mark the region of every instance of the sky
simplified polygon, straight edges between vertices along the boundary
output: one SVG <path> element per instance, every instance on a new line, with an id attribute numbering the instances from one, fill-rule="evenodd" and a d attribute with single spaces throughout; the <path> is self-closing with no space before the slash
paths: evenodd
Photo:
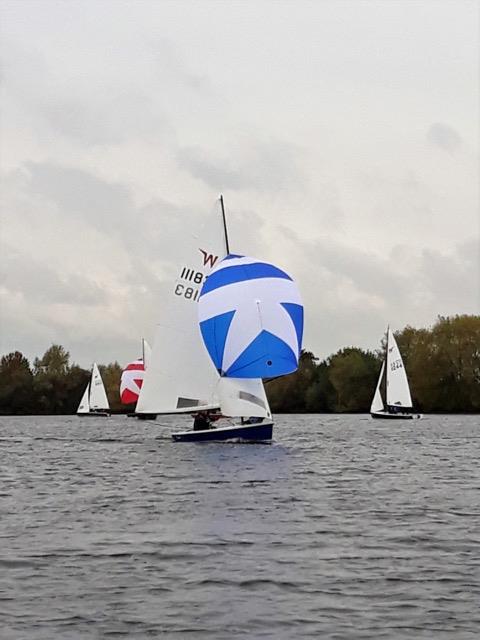
<path id="1" fill-rule="evenodd" d="M 480 313 L 479 116 L 479 3 L 474 1 L 370 0 L 182 2 L 1 0 L 1 106 L 0 133 L 1 210 L 0 355 L 18 349 L 32 360 L 54 343 L 63 345 L 79 365 L 137 359 L 142 336 L 151 340 L 162 312 L 159 285 L 189 220 L 209 210 L 221 192 L 227 205 L 231 250 L 275 262 L 297 280 L 306 306 L 304 346 L 322 359 L 347 345 L 376 350 L 387 327 L 430 327 L 439 316 Z"/>

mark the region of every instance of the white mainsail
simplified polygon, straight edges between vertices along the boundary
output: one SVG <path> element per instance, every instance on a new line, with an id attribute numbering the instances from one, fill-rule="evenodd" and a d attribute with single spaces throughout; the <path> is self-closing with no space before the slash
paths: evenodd
<path id="1" fill-rule="evenodd" d="M 97 364 L 94 363 L 92 371 L 92 376 L 90 384 L 89 405 L 91 410 L 104 410 L 109 409 L 109 404 L 103 382 Z"/>
<path id="2" fill-rule="evenodd" d="M 77 410 L 77 414 L 87 414 L 97 410 L 109 410 L 109 405 L 104 386 L 97 364 L 94 362 L 90 380 L 85 390 Z"/>
<path id="3" fill-rule="evenodd" d="M 387 342 L 386 367 L 387 376 L 386 393 L 386 401 L 387 405 L 408 408 L 412 408 L 412 402 L 406 373 L 401 355 L 392 330 L 388 327 Z"/>
<path id="4" fill-rule="evenodd" d="M 373 412 L 384 411 L 384 404 L 381 396 L 380 387 L 381 385 L 385 367 L 385 361 L 383 361 L 374 396 L 371 405 L 370 411 Z"/>
<path id="5" fill-rule="evenodd" d="M 221 210 L 218 204 L 210 215 L 202 218 L 202 222 L 195 227 L 195 221 L 185 221 L 185 234 L 179 239 L 178 254 L 174 275 L 163 280 L 161 298 L 161 321 L 158 325 L 151 357 L 147 359 L 147 369 L 136 409 L 136 413 L 178 413 L 195 411 L 204 408 L 214 408 L 219 406 L 219 401 L 215 393 L 219 377 L 203 344 L 198 323 L 197 302 L 204 279 L 215 263 L 226 255 L 225 235 Z"/>

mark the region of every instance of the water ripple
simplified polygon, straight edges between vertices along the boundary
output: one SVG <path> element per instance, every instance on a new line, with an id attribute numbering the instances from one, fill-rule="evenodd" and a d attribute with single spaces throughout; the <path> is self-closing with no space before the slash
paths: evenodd
<path id="1" fill-rule="evenodd" d="M 480 487 L 480 424 L 475 416 L 440 416 L 413 423 L 379 424 L 365 416 L 279 416 L 275 442 L 269 447 L 234 444 L 178 445 L 168 438 L 172 428 L 187 428 L 187 420 L 177 416 L 142 423 L 122 417 L 85 421 L 69 417 L 0 418 L 0 543 L 0 640 L 71 640 L 98 638 L 161 638 L 204 640 L 271 639 L 280 640 L 440 639 L 471 640 L 478 637 L 480 626 L 480 514 L 478 495 Z"/>

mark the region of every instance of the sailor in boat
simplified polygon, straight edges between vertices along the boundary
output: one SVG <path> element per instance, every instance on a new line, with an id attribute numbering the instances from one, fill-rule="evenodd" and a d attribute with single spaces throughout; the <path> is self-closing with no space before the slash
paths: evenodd
<path id="1" fill-rule="evenodd" d="M 264 418 L 262 417 L 253 416 L 245 419 L 243 418 L 242 417 L 241 422 L 243 424 L 249 425 L 252 424 L 259 424 L 263 422 Z"/>
<path id="2" fill-rule="evenodd" d="M 211 421 L 207 412 L 205 411 L 201 411 L 196 414 L 194 418 L 193 429 L 194 431 L 205 430 L 210 429 L 211 425 Z"/>
<path id="3" fill-rule="evenodd" d="M 209 411 L 200 411 L 195 415 L 194 419 L 193 430 L 196 431 L 202 430 L 215 429 L 215 425 L 213 423 L 223 417 L 221 413 L 213 413 Z"/>

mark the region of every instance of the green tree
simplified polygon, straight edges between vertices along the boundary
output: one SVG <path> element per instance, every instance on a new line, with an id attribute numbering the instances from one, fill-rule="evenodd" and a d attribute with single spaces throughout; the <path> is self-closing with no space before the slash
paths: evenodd
<path id="1" fill-rule="evenodd" d="M 316 358 L 312 352 L 306 351 L 302 351 L 299 361 L 298 371 L 271 381 L 266 384 L 266 390 L 270 406 L 273 412 L 305 412 L 306 408 L 305 399 L 305 394 L 306 390 L 312 382 L 315 376 L 316 366 Z"/>
<path id="2" fill-rule="evenodd" d="M 377 357 L 373 353 L 364 351 L 358 348 L 346 348 L 338 352 L 329 359 L 329 379 L 336 393 L 335 411 L 344 412 L 365 412 L 369 411 L 380 367 Z"/>
<path id="3" fill-rule="evenodd" d="M 91 372 L 84 369 L 74 364 L 69 369 L 65 377 L 66 395 L 66 399 L 63 405 L 63 409 L 66 414 L 75 414 L 78 408 L 80 401 L 91 376 Z"/>
<path id="4" fill-rule="evenodd" d="M 120 381 L 122 373 L 122 368 L 119 363 L 116 361 L 107 365 L 98 366 L 102 377 L 109 402 L 111 411 L 122 411 L 126 408 L 121 404 L 120 397 Z"/>
<path id="5" fill-rule="evenodd" d="M 68 394 L 67 376 L 69 371 L 69 353 L 60 345 L 53 344 L 45 353 L 41 358 L 36 358 L 34 362 L 34 389 L 37 400 L 39 412 L 45 414 L 64 414 L 68 412 L 69 401 Z"/>
<path id="6" fill-rule="evenodd" d="M 50 375 L 60 377 L 67 373 L 69 366 L 69 352 L 65 350 L 63 346 L 54 344 L 45 352 L 42 358 L 36 358 L 34 362 L 34 373 L 47 373 Z"/>
<path id="7" fill-rule="evenodd" d="M 305 391 L 305 408 L 307 412 L 317 413 L 330 412 L 334 410 L 336 399 L 336 393 L 329 377 L 329 367 L 326 361 L 322 361 L 316 368 L 314 376 L 310 384 Z"/>
<path id="8" fill-rule="evenodd" d="M 2 357 L 0 363 L 0 414 L 28 414 L 35 410 L 35 401 L 33 391 L 33 375 L 28 361 L 21 352 L 15 351 Z"/>
<path id="9" fill-rule="evenodd" d="M 421 410 L 427 412 L 464 412 L 480 410 L 480 316 L 461 315 L 450 318 L 439 317 L 432 329 L 417 329 L 407 327 L 396 335 L 408 375 L 414 403 Z"/>

